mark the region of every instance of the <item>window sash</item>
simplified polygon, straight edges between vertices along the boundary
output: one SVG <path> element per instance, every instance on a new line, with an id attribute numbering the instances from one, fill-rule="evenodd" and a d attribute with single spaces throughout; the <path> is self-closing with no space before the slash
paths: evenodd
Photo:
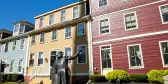
<path id="1" fill-rule="evenodd" d="M 78 46 L 78 50 L 81 49 L 82 49 L 82 53 L 81 51 L 79 58 L 78 56 L 78 63 L 81 64 L 79 63 L 83 64 L 87 62 L 86 51 L 86 46 L 82 45 L 84 46 Z"/>
<path id="2" fill-rule="evenodd" d="M 10 72 L 13 72 L 14 60 L 12 60 L 10 66 Z"/>
<path id="3" fill-rule="evenodd" d="M 12 50 L 15 50 L 16 48 L 16 41 L 17 40 L 13 41 Z"/>
<path id="4" fill-rule="evenodd" d="M 56 40 L 57 38 L 57 32 L 58 31 L 54 30 L 52 32 L 52 40 Z"/>
<path id="5" fill-rule="evenodd" d="M 18 72 L 21 72 L 22 70 L 22 62 L 24 61 L 20 60 L 19 61 L 18 68 Z"/>
<path id="6" fill-rule="evenodd" d="M 71 28 L 70 27 L 66 27 L 65 30 L 65 38 L 67 38 L 71 37 Z"/>
<path id="7" fill-rule="evenodd" d="M 40 22 L 39 26 L 40 28 L 44 26 L 43 25 L 44 18 L 42 18 L 44 17 L 40 18 Z"/>
<path id="8" fill-rule="evenodd" d="M 130 60 L 128 61 L 130 61 L 130 65 L 131 67 L 135 67 L 142 66 L 142 60 L 143 62 L 142 57 L 140 47 L 139 45 L 134 45 L 136 46 L 129 46 L 129 56 Z"/>
<path id="9" fill-rule="evenodd" d="M 135 13 L 129 13 L 131 14 L 127 14 L 126 13 L 125 18 L 126 29 L 132 29 L 137 27 L 137 26 L 136 22 L 137 24 L 136 19 Z"/>
<path id="10" fill-rule="evenodd" d="M 38 66 L 41 66 L 39 65 L 43 64 L 43 60 L 44 56 L 43 52 L 39 52 L 38 62 Z"/>
<path id="11" fill-rule="evenodd" d="M 6 43 L 5 46 L 5 52 L 8 52 L 8 43 Z"/>
<path id="12" fill-rule="evenodd" d="M 65 21 L 65 15 L 66 11 L 64 10 L 62 11 L 61 12 L 61 22 Z"/>
<path id="13" fill-rule="evenodd" d="M 100 32 L 101 34 L 105 33 L 109 33 L 110 32 L 109 28 L 109 24 L 108 19 L 103 19 L 105 20 L 100 20 Z"/>
<path id="14" fill-rule="evenodd" d="M 32 38 L 31 44 L 34 44 L 35 42 L 35 35 L 33 35 Z"/>
<path id="15" fill-rule="evenodd" d="M 49 25 L 52 25 L 54 22 L 54 14 L 52 14 L 51 16 L 50 14 Z"/>
<path id="16" fill-rule="evenodd" d="M 111 60 L 112 62 L 110 55 L 111 57 L 111 53 L 110 48 L 109 46 L 105 47 L 102 47 L 101 50 L 101 56 L 102 62 L 102 66 L 103 70 L 105 68 L 112 68 Z"/>
<path id="17" fill-rule="evenodd" d="M 31 53 L 30 55 L 29 66 L 33 66 L 34 64 L 34 53 Z"/>
<path id="18" fill-rule="evenodd" d="M 107 0 L 99 0 L 99 7 L 102 7 L 107 5 Z"/>
<path id="19" fill-rule="evenodd" d="M 78 18 L 79 16 L 79 12 L 78 7 L 79 6 L 73 8 L 73 18 Z"/>
<path id="20" fill-rule="evenodd" d="M 40 36 L 40 42 L 44 42 L 45 36 L 44 38 L 45 34 L 46 33 L 41 33 Z"/>
<path id="21" fill-rule="evenodd" d="M 20 49 L 23 49 L 24 47 L 25 39 L 21 39 Z"/>
<path id="22" fill-rule="evenodd" d="M 85 23 L 79 23 L 77 26 L 77 34 L 78 36 L 83 35 L 85 35 Z"/>
<path id="23" fill-rule="evenodd" d="M 24 33 L 24 25 L 22 24 L 20 24 L 20 28 L 19 31 L 20 33 Z"/>

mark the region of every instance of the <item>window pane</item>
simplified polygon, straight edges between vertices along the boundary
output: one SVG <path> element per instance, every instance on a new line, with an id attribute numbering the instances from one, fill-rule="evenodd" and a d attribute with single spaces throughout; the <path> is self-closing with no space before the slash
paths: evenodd
<path id="1" fill-rule="evenodd" d="M 81 49 L 82 49 L 82 53 L 81 51 L 79 58 L 78 56 L 78 63 L 86 63 L 86 50 L 85 52 L 86 47 L 84 46 L 80 46 L 79 45 L 78 50 Z"/>
<path id="2" fill-rule="evenodd" d="M 40 18 L 40 22 L 39 26 L 40 28 L 44 26 L 43 25 L 44 18 L 42 18 L 44 17 Z"/>
<path id="3" fill-rule="evenodd" d="M 77 31 L 78 29 L 77 34 L 78 36 L 86 34 L 85 33 L 85 23 L 81 23 L 77 25 L 77 29 L 78 27 Z"/>
<path id="4" fill-rule="evenodd" d="M 136 24 L 136 18 L 135 13 L 129 13 L 131 14 L 126 14 L 125 17 L 126 29 L 132 29 L 137 27 Z"/>
<path id="5" fill-rule="evenodd" d="M 112 63 L 111 59 L 111 55 L 110 46 L 105 46 L 107 47 L 103 47 L 101 48 L 101 52 L 102 66 L 104 68 L 111 68 L 112 67 L 111 64 L 112 66 L 111 61 Z"/>
<path id="6" fill-rule="evenodd" d="M 108 19 L 103 19 L 105 20 L 100 20 L 100 32 L 101 34 L 105 33 L 109 33 L 109 24 Z"/>
<path id="7" fill-rule="evenodd" d="M 39 52 L 38 62 L 38 66 L 41 66 L 39 65 L 43 64 L 43 59 L 44 55 L 43 57 L 43 52 Z"/>
<path id="8" fill-rule="evenodd" d="M 99 0 L 99 7 L 101 7 L 107 5 L 107 0 Z"/>

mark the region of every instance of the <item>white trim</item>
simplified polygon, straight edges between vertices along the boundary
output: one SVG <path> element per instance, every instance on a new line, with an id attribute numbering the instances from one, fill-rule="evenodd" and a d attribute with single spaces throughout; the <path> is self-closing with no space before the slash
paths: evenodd
<path id="1" fill-rule="evenodd" d="M 161 12 L 161 7 L 164 6 L 168 5 L 168 4 L 165 4 L 158 6 L 159 8 L 160 15 L 162 23 L 163 24 L 168 24 L 168 21 L 166 22 L 163 21 L 162 10 Z"/>
<path id="2" fill-rule="evenodd" d="M 62 10 L 60 12 L 60 22 L 64 22 L 66 21 L 66 9 Z M 62 12 L 65 11 L 65 16 L 63 17 L 65 17 L 64 21 L 62 21 Z"/>
<path id="3" fill-rule="evenodd" d="M 72 30 L 71 26 L 66 26 L 64 29 L 64 38 L 67 39 L 72 38 Z M 66 37 L 66 32 L 67 34 L 66 29 L 69 28 L 70 28 L 71 36 Z"/>
<path id="4" fill-rule="evenodd" d="M 25 46 L 25 39 L 27 38 L 22 38 L 21 37 L 20 42 L 19 48 L 20 50 L 24 50 Z M 23 49 L 21 49 L 21 40 L 23 40 L 24 39 L 24 40 L 23 47 L 24 45 Z"/>
<path id="5" fill-rule="evenodd" d="M 45 43 L 46 37 L 46 33 L 45 32 L 41 32 L 40 35 L 40 44 L 41 44 Z M 44 37 L 43 38 L 45 39 L 43 40 L 45 41 L 41 42 L 41 34 L 44 33 Z"/>
<path id="6" fill-rule="evenodd" d="M 30 41 L 30 37 L 26 37 L 28 38 L 24 41 L 28 40 L 27 41 L 27 45 L 26 48 L 27 46 L 25 59 L 24 61 L 25 63 L 24 67 L 25 65 L 24 70 L 24 77 L 26 74 L 29 61 L 28 60 L 29 58 L 27 57 L 31 57 L 29 55 L 29 49 L 30 45 L 29 47 L 30 42 L 28 41 Z"/>
<path id="7" fill-rule="evenodd" d="M 137 16 L 136 10 L 135 12 L 131 12 L 123 14 L 124 23 L 125 31 L 134 30 L 138 29 L 138 25 Z M 124 17 L 128 14 L 131 14 L 134 13 L 136 21 L 136 28 L 127 29 L 126 22 L 126 18 Z"/>
<path id="8" fill-rule="evenodd" d="M 86 23 L 84 22 L 80 22 L 82 23 L 78 23 L 77 26 L 77 36 L 78 36 L 82 36 L 86 34 Z M 78 25 L 80 24 L 84 24 L 84 34 L 81 34 L 79 35 L 78 30 Z"/>
<path id="9" fill-rule="evenodd" d="M 108 17 L 104 18 L 99 19 L 99 35 L 103 35 L 111 34 L 110 22 L 110 18 Z M 107 33 L 103 33 L 101 34 L 100 28 L 101 29 L 100 27 L 101 23 L 100 25 L 101 21 L 101 20 L 105 20 L 106 18 L 108 21 L 109 28 L 109 32 Z"/>
<path id="10" fill-rule="evenodd" d="M 55 24 L 55 14 L 53 13 L 48 16 L 49 18 L 48 26 L 50 26 L 54 24 Z M 51 24 L 50 25 L 51 15 L 53 15 L 53 23 Z"/>
<path id="11" fill-rule="evenodd" d="M 31 45 L 35 45 L 37 41 L 36 40 L 36 34 L 29 36 L 31 37 L 31 42 L 30 43 Z M 34 35 L 35 39 L 34 37 L 35 42 L 33 44 L 32 42 L 32 38 Z"/>
<path id="12" fill-rule="evenodd" d="M 128 58 L 129 69 L 139 69 L 144 68 L 144 63 L 142 49 L 141 44 L 131 44 L 132 45 L 127 45 L 127 52 L 128 56 L 127 54 Z M 135 66 L 131 67 L 130 61 L 129 48 L 129 47 L 133 46 L 137 46 L 138 45 L 139 47 L 139 49 L 141 53 L 141 64 L 143 65 L 139 66 Z"/>
<path id="13" fill-rule="evenodd" d="M 65 55 L 65 50 L 66 48 L 70 48 L 71 50 L 71 57 L 73 55 L 73 51 L 72 48 L 73 50 L 72 46 L 70 47 L 64 47 L 64 57 Z M 72 63 L 73 60 L 68 60 L 71 61 L 71 63 L 68 62 L 68 64 L 73 64 Z"/>
<path id="14" fill-rule="evenodd" d="M 90 75 L 89 73 L 73 73 L 70 75 L 75 76 L 79 76 Z"/>
<path id="15" fill-rule="evenodd" d="M 111 42 L 123 40 L 129 39 L 138 38 L 142 37 L 155 35 L 162 34 L 167 34 L 168 32 L 168 31 L 158 31 L 160 32 L 155 32 L 143 34 L 136 35 L 123 37 L 119 38 L 111 39 L 107 40 L 97 41 L 93 42 L 93 46 L 94 45 L 107 42 Z"/>
<path id="16" fill-rule="evenodd" d="M 92 44 L 93 46 L 92 42 L 92 38 L 91 25 L 91 21 L 88 21 L 88 25 L 87 29 L 88 35 L 88 53 L 89 57 L 88 55 L 89 59 L 88 62 L 89 60 L 89 68 L 90 74 L 93 74 L 94 70 L 93 69 L 93 51 Z"/>
<path id="17" fill-rule="evenodd" d="M 112 50 L 111 46 L 113 45 L 109 44 L 106 44 L 104 45 L 100 45 L 99 47 L 100 51 L 99 49 L 100 57 L 100 62 L 101 74 L 102 76 L 104 74 L 103 71 L 104 70 L 108 70 L 109 71 L 113 70 L 113 61 L 112 54 Z M 102 47 L 106 47 L 104 46 L 109 46 L 110 47 L 110 51 L 111 61 L 111 68 L 105 68 L 103 69 L 102 66 L 102 55 L 101 57 L 102 52 L 101 54 Z"/>
<path id="18" fill-rule="evenodd" d="M 87 64 L 87 57 L 88 59 L 87 54 L 87 49 L 88 51 L 87 46 L 86 44 L 80 44 L 82 45 L 77 45 L 77 52 L 79 48 L 79 47 L 84 46 L 85 46 L 85 51 L 86 59 L 85 63 L 79 63 L 78 60 L 80 58 L 77 58 L 77 64 Z"/>
<path id="19" fill-rule="evenodd" d="M 75 19 L 81 17 L 79 15 L 81 14 L 79 12 L 81 11 L 79 10 L 80 8 L 78 4 L 77 6 L 75 6 L 72 8 L 73 12 L 72 11 L 73 15 L 72 13 L 72 18 Z M 75 18 L 74 17 L 74 8 L 77 7 L 78 9 L 78 16 Z"/>
<path id="20" fill-rule="evenodd" d="M 104 8 L 108 6 L 109 0 L 106 0 L 107 4 L 103 6 L 100 6 L 100 5 L 99 1 L 101 0 L 98 0 L 98 8 Z"/>
<path id="21" fill-rule="evenodd" d="M 161 56 L 162 62 L 163 67 L 168 67 L 168 65 L 165 65 L 163 55 L 161 43 L 166 42 L 168 42 L 168 40 L 164 40 L 166 41 L 159 41 L 160 52 Z"/>
<path id="22" fill-rule="evenodd" d="M 126 11 L 137 8 L 146 6 L 158 3 L 165 1 L 167 0 L 158 0 L 160 1 L 157 0 L 157 1 L 145 4 L 133 7 L 121 10 L 109 13 L 104 14 L 97 16 L 93 17 L 93 19 L 100 18 L 105 17 L 103 16 L 108 16 L 109 14 L 109 16 L 115 13 Z"/>

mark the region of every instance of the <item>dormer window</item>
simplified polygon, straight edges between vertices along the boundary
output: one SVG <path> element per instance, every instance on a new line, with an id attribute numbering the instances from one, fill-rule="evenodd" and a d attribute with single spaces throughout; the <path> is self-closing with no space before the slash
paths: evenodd
<path id="1" fill-rule="evenodd" d="M 19 33 L 24 33 L 24 26 L 25 25 L 21 24 L 20 25 Z"/>
<path id="2" fill-rule="evenodd" d="M 17 32 L 18 32 L 19 28 L 19 24 L 16 24 L 14 27 L 14 33 Z"/>

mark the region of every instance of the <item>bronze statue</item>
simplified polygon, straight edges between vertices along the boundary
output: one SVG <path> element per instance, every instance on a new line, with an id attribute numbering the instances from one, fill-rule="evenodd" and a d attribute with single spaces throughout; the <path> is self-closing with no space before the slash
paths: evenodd
<path id="1" fill-rule="evenodd" d="M 83 50 L 79 50 L 75 55 L 76 56 L 63 56 L 63 52 L 61 51 L 58 52 L 57 58 L 54 62 L 53 66 L 51 70 L 50 76 L 52 81 L 52 84 L 68 84 L 68 77 L 69 79 L 68 75 L 68 71 L 69 69 L 68 64 L 68 60 L 73 60 L 79 56 L 79 53 Z"/>

